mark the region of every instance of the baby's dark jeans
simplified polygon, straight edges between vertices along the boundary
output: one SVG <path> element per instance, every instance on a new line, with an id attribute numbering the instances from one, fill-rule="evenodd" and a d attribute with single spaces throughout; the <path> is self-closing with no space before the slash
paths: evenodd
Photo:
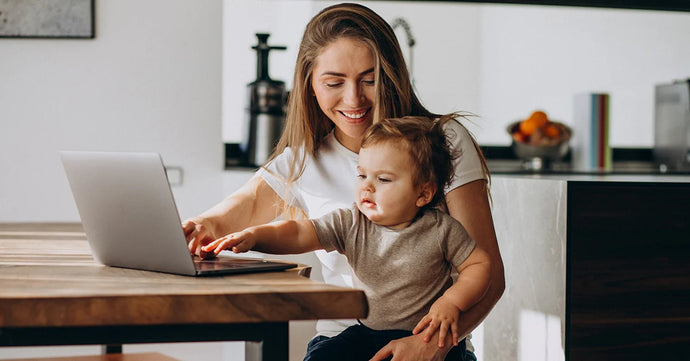
<path id="1" fill-rule="evenodd" d="M 397 330 L 374 330 L 360 324 L 349 327 L 337 336 L 330 338 L 323 336 L 318 336 L 310 341 L 304 361 L 367 361 L 372 357 L 382 348 L 391 341 L 412 335 L 411 331 Z M 477 361 L 473 353 L 466 350 L 464 339 L 459 344 L 451 349 L 444 360 L 449 361 Z"/>

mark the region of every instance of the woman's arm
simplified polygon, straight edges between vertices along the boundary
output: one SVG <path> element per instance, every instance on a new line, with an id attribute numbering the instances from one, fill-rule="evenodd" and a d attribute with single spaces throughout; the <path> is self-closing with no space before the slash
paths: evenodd
<path id="1" fill-rule="evenodd" d="M 460 332 L 461 337 L 465 337 L 482 322 L 500 298 L 505 288 L 505 281 L 504 270 L 496 236 L 488 196 L 485 190 L 486 180 L 477 180 L 464 185 L 453 190 L 446 195 L 446 201 L 449 213 L 454 218 L 461 222 L 470 235 L 477 242 L 477 247 L 487 253 L 491 267 L 489 285 L 483 298 L 466 312 L 462 313 L 459 318 Z"/>
<path id="2" fill-rule="evenodd" d="M 220 237 L 255 225 L 268 223 L 276 218 L 281 212 L 283 208 L 283 201 L 263 179 L 256 173 L 248 182 L 235 192 L 219 203 L 201 214 L 184 221 L 182 225 L 188 244 L 191 253 L 204 258 L 214 256 L 201 250 L 201 247 Z"/>

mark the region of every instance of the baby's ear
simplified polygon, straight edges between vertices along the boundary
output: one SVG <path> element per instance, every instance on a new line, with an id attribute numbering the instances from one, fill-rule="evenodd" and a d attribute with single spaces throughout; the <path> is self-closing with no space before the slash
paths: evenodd
<path id="1" fill-rule="evenodd" d="M 434 196 L 436 192 L 436 188 L 435 184 L 431 182 L 427 182 L 419 187 L 419 196 L 416 202 L 416 207 L 421 208 L 430 203 Z"/>

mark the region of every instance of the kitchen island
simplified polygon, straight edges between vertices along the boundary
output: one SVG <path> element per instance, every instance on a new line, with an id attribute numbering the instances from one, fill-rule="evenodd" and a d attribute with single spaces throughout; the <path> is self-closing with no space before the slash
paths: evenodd
<path id="1" fill-rule="evenodd" d="M 484 322 L 482 348 L 485 361 L 524 360 L 684 360 L 690 360 L 690 235 L 690 176 L 628 175 L 497 175 L 492 178 L 493 215 L 506 273 L 506 291 L 496 307 Z"/>

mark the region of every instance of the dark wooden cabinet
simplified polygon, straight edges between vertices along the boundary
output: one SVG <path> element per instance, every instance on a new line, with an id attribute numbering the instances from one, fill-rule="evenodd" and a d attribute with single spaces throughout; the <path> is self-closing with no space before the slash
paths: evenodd
<path id="1" fill-rule="evenodd" d="M 568 360 L 690 360 L 690 183 L 587 182 L 569 182 L 568 187 L 566 294 L 566 353 Z"/>

